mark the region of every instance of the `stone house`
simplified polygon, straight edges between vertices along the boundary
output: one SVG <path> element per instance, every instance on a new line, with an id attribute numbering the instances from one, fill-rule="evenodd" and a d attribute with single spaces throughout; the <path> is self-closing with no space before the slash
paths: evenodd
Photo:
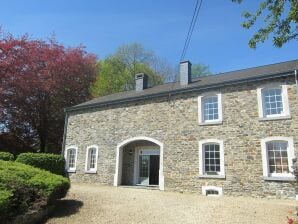
<path id="1" fill-rule="evenodd" d="M 191 80 L 191 64 L 188 60 L 180 63 L 180 82 L 170 83 L 148 88 L 148 77 L 144 74 L 136 74 L 136 90 L 118 93 L 98 98 L 70 108 L 66 108 L 66 115 L 64 139 L 64 152 L 71 181 L 97 183 L 119 186 L 123 185 L 152 187 L 170 191 L 195 192 L 205 195 L 224 195 L 262 197 L 297 198 L 298 192 L 297 182 L 292 172 L 293 159 L 298 156 L 298 95 L 297 78 L 298 60 L 234 71 Z"/>

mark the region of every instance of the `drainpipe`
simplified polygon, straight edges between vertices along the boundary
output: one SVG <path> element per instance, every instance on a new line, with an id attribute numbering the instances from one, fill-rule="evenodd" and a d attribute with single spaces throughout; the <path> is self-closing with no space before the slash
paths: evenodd
<path id="1" fill-rule="evenodd" d="M 297 95 L 298 95 L 298 80 L 297 76 L 298 76 L 297 72 L 297 68 L 294 72 L 295 76 L 296 88 L 297 93 L 296 91 Z"/>

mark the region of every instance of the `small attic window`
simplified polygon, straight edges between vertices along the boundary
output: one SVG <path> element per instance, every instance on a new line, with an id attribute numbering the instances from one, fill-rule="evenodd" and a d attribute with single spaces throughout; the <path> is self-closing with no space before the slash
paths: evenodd
<path id="1" fill-rule="evenodd" d="M 143 74 L 140 74 L 136 75 L 136 78 L 138 79 L 143 77 Z"/>

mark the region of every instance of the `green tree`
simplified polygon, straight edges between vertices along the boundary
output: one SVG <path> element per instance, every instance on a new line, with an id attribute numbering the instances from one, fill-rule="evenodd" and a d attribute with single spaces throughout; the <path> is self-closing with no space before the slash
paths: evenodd
<path id="1" fill-rule="evenodd" d="M 192 65 L 192 78 L 196 78 L 206 76 L 212 75 L 211 70 L 210 72 L 209 66 L 202 64 L 198 63 L 200 64 L 196 64 Z"/>
<path id="2" fill-rule="evenodd" d="M 249 41 L 249 46 L 254 49 L 258 43 L 264 43 L 269 37 L 271 33 L 273 36 L 273 44 L 277 47 L 282 47 L 286 43 L 292 40 L 298 40 L 298 0 L 263 0 L 260 4 L 258 9 L 254 13 L 248 12 L 244 12 L 243 15 L 246 21 L 241 24 L 245 29 L 249 29 L 256 25 L 256 23 L 259 18 L 263 18 L 264 25 L 260 28 L 256 32 Z M 234 2 L 240 3 L 244 0 L 231 0 Z"/>
<path id="3" fill-rule="evenodd" d="M 121 91 L 131 90 L 135 88 L 135 74 L 140 73 L 146 73 L 149 77 L 149 86 L 152 86 L 163 83 L 166 78 L 170 75 L 172 71 L 170 65 L 166 62 L 158 57 L 151 51 L 146 50 L 142 45 L 135 43 L 134 44 L 124 45 L 118 48 L 118 50 L 114 54 L 99 62 L 98 63 L 99 70 L 96 81 L 91 87 L 91 92 L 93 96 L 102 96 Z"/>

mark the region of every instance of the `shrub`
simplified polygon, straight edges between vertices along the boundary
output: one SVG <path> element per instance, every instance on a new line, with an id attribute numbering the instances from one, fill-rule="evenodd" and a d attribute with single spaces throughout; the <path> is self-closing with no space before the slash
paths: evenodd
<path id="1" fill-rule="evenodd" d="M 16 162 L 18 162 L 29 165 L 52 172 L 52 173 L 64 176 L 65 174 L 65 160 L 63 156 L 59 155 L 43 153 L 22 153 L 17 157 Z"/>
<path id="2" fill-rule="evenodd" d="M 9 161 L 0 161 L 0 223 L 10 223 L 12 219 L 19 215 L 24 214 L 30 210 L 31 211 L 38 210 L 65 196 L 70 186 L 69 180 L 59 175 L 53 174 L 47 171 L 23 164 Z"/>
<path id="3" fill-rule="evenodd" d="M 7 215 L 9 211 L 10 200 L 13 195 L 14 194 L 10 191 L 6 190 L 0 190 L 0 217 L 2 217 L 7 218 Z M 0 219 L 1 222 L 1 218 Z"/>
<path id="4" fill-rule="evenodd" d="M 8 152 L 0 152 L 0 160 L 9 161 L 13 161 L 14 159 L 14 155 Z"/>

